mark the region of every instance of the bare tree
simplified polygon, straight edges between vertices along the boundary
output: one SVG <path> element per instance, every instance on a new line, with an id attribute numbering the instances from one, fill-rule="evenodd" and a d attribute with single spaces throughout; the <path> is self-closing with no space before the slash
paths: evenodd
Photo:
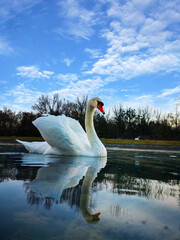
<path id="1" fill-rule="evenodd" d="M 177 102 L 175 109 L 174 119 L 174 123 L 176 128 L 177 129 L 180 124 L 180 109 L 179 111 L 180 107 L 180 103 L 178 104 Z"/>
<path id="2" fill-rule="evenodd" d="M 41 114 L 49 114 L 58 115 L 63 113 L 64 109 L 64 104 L 68 104 L 67 103 L 65 99 L 62 100 L 60 99 L 58 94 L 54 94 L 53 96 L 43 95 L 40 96 L 32 107 L 32 109 L 36 111 Z"/>

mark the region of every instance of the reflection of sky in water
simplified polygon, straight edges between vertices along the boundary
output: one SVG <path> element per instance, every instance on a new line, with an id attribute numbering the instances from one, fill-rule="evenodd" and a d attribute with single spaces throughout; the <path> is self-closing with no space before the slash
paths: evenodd
<path id="1" fill-rule="evenodd" d="M 70 239 L 103 239 L 180 239 L 180 154 L 171 153 L 114 151 L 110 150 L 107 161 L 94 158 L 75 157 L 77 158 L 51 156 L 25 153 L 21 154 L 6 152 L 9 154 L 0 154 L 0 208 L 1 218 L 0 231 L 3 239 Z"/>

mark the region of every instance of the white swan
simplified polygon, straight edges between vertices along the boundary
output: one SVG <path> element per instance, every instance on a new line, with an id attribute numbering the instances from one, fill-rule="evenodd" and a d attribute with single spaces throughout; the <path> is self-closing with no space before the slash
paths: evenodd
<path id="1" fill-rule="evenodd" d="M 17 140 L 20 144 L 21 142 L 29 152 L 48 154 L 66 155 L 75 156 L 107 156 L 107 153 L 106 149 L 98 137 L 94 128 L 93 117 L 95 108 L 98 108 L 104 115 L 103 105 L 104 105 L 101 99 L 97 98 L 92 98 L 88 103 L 86 111 L 85 119 L 85 123 L 86 133 L 82 128 L 78 121 L 64 115 L 58 116 L 49 115 L 46 117 L 40 117 L 36 119 L 33 123 L 38 129 L 45 140 L 45 142 L 28 142 Z"/>

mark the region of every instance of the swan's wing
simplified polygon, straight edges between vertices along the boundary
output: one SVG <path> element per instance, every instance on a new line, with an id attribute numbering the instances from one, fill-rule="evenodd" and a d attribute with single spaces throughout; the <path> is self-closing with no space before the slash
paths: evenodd
<path id="1" fill-rule="evenodd" d="M 50 145 L 54 148 L 60 149 L 61 153 L 67 155 L 72 155 L 76 154 L 80 155 L 85 151 L 89 151 L 90 149 L 90 145 L 88 140 L 87 135 L 79 123 L 79 122 L 71 118 L 64 116 L 65 115 L 58 116 L 48 115 L 50 116 L 37 118 L 33 123 L 38 129 L 40 132 L 42 136 L 47 142 Z"/>
<path id="2" fill-rule="evenodd" d="M 33 142 L 21 141 L 17 139 L 16 140 L 16 141 L 24 145 L 24 146 L 28 151 L 32 153 L 49 154 L 54 154 L 61 155 L 61 152 L 56 149 L 52 148 L 47 142 L 43 141 L 40 142 L 36 141 Z"/>
<path id="3" fill-rule="evenodd" d="M 21 141 L 17 139 L 16 141 L 24 145 L 24 146 L 29 152 L 38 153 L 44 153 L 44 152 L 47 148 L 48 147 L 48 143 L 46 142 L 33 142 Z"/>

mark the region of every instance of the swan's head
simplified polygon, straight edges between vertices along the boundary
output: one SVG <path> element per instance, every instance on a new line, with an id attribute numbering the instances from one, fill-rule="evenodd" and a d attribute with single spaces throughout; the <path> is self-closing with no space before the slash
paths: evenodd
<path id="1" fill-rule="evenodd" d="M 89 105 L 93 108 L 98 108 L 104 115 L 105 113 L 103 108 L 104 104 L 100 98 L 94 97 L 96 98 L 92 98 L 89 102 Z"/>

